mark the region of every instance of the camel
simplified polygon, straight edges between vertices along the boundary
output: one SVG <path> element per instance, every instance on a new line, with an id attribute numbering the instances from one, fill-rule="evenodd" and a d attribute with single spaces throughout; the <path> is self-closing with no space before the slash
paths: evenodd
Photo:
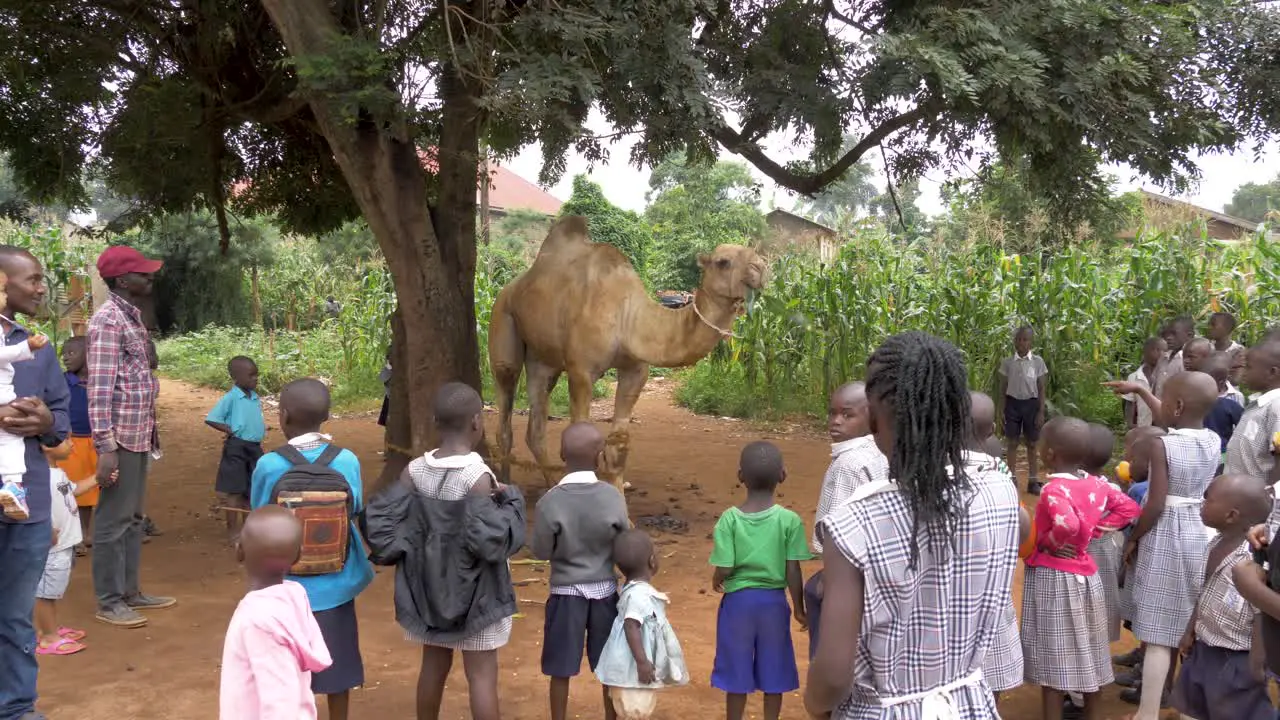
<path id="1" fill-rule="evenodd" d="M 728 337 L 735 318 L 743 312 L 747 291 L 763 287 L 766 264 L 756 252 L 744 246 L 725 244 L 698 258 L 703 278 L 692 302 L 679 309 L 667 309 L 652 299 L 626 256 L 613 246 L 589 241 L 586 218 L 566 215 L 554 224 L 530 268 L 503 288 L 493 305 L 489 331 L 489 354 L 500 414 L 499 448 L 502 482 L 509 481 L 513 439 L 511 420 L 514 398 L 523 369 L 530 406 L 526 442 L 549 487 L 556 481 L 545 450 L 549 394 L 562 372 L 568 375 L 572 422 L 588 421 L 593 384 L 610 368 L 618 370 L 613 419 L 605 454 L 605 469 L 621 492 L 629 445 L 629 427 L 633 410 L 647 380 L 650 366 L 677 367 L 690 366 L 711 352 L 721 339 Z"/>

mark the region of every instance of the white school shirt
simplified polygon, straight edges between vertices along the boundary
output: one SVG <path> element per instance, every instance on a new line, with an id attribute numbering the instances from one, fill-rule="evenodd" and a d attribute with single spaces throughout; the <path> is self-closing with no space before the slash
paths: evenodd
<path id="1" fill-rule="evenodd" d="M 1123 400 L 1137 404 L 1137 427 L 1153 425 L 1153 415 L 1150 406 L 1136 393 L 1123 395 Z M 1152 386 L 1141 366 L 1140 366 L 1126 378 L 1130 382 L 1138 383 L 1151 392 Z M 1158 372 L 1158 368 L 1153 373 L 1154 377 Z"/>
<path id="2" fill-rule="evenodd" d="M 72 548 L 81 543 L 83 536 L 75 494 L 75 484 L 71 482 L 65 472 L 55 467 L 50 467 L 51 500 L 51 527 L 58 532 L 58 542 L 49 551 L 56 552 Z"/>

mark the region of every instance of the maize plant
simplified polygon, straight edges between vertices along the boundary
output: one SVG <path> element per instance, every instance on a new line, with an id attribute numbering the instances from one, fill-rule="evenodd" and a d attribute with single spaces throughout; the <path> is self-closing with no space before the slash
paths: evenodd
<path id="1" fill-rule="evenodd" d="M 1191 314 L 1203 330 L 1208 314 L 1218 309 L 1234 313 L 1239 321 L 1236 339 L 1248 343 L 1280 317 L 1280 244 L 1262 237 L 1238 243 L 1224 243 L 1206 237 L 1202 232 L 1145 234 L 1126 246 L 1086 244 L 1043 258 L 1007 254 L 998 247 L 943 248 L 923 242 L 906 244 L 875 233 L 852 238 L 827 266 L 800 256 L 775 260 L 770 285 L 741 322 L 727 352 L 715 352 L 685 376 L 680 397 L 699 410 L 728 414 L 729 409 L 769 413 L 820 412 L 833 387 L 864 375 L 866 357 L 888 334 L 920 329 L 951 340 L 966 354 L 971 388 L 995 391 L 999 361 L 1012 351 L 1012 332 L 1023 323 L 1036 329 L 1036 349 L 1050 366 L 1050 408 L 1115 425 L 1121 424 L 1120 402 L 1099 383 L 1128 375 L 1139 362 L 1142 343 L 1172 317 Z M 721 396 L 736 392 L 753 400 L 743 403 Z"/>

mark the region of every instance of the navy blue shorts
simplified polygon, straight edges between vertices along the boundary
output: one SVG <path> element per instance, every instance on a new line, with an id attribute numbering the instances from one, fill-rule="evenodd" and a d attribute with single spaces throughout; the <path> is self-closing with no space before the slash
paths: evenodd
<path id="1" fill-rule="evenodd" d="M 330 667 L 312 675 L 311 690 L 317 694 L 338 694 L 362 686 L 364 682 L 364 669 L 360 651 L 357 617 L 354 600 L 334 608 L 313 613 L 333 661 Z"/>
<path id="2" fill-rule="evenodd" d="M 544 638 L 541 661 L 543 675 L 555 678 L 575 677 L 579 674 L 585 647 L 590 670 L 595 670 L 606 642 L 610 636 L 617 613 L 618 594 L 602 600 L 594 600 L 579 596 L 552 594 L 547 601 L 544 624 Z"/>
<path id="3" fill-rule="evenodd" d="M 233 436 L 228 436 L 224 442 L 224 446 L 216 477 L 215 486 L 216 492 L 230 495 L 249 496 L 252 475 L 258 461 L 264 453 L 260 443 L 249 442 Z"/>
<path id="4" fill-rule="evenodd" d="M 817 594 L 817 587 L 824 573 L 819 569 L 806 583 L 804 587 L 805 609 L 808 622 L 809 646 L 809 659 L 812 661 L 816 654 L 819 638 L 819 628 L 822 600 Z"/>
<path id="5" fill-rule="evenodd" d="M 1276 720 L 1280 715 L 1273 706 L 1267 692 L 1267 683 L 1256 680 L 1249 671 L 1249 652 L 1222 649 L 1197 641 L 1179 671 L 1171 699 L 1173 706 L 1182 714 L 1203 720 Z"/>
<path id="6" fill-rule="evenodd" d="M 730 694 L 750 694 L 758 691 L 768 694 L 780 694 L 794 691 L 800 688 L 798 672 L 791 635 L 791 612 L 785 589 L 765 589 L 750 588 L 724 594 L 718 610 L 716 652 L 711 681 L 713 687 Z"/>
<path id="7" fill-rule="evenodd" d="M 1040 398 L 1020 399 L 1006 396 L 1004 407 L 1004 435 L 1007 440 L 1015 440 L 1024 439 L 1031 444 L 1038 441 L 1040 429 L 1037 425 L 1037 419 L 1041 406 Z"/>

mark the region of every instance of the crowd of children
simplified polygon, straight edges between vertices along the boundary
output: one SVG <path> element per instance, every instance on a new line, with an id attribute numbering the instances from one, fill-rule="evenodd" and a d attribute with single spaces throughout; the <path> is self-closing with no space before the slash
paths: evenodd
<path id="1" fill-rule="evenodd" d="M 1098 692 L 1113 681 L 1131 685 L 1137 720 L 1154 720 L 1168 704 L 1195 720 L 1277 720 L 1264 679 L 1280 668 L 1280 543 L 1268 544 L 1280 525 L 1280 503 L 1273 504 L 1280 406 L 1280 333 L 1246 350 L 1230 339 L 1235 320 L 1219 312 L 1201 339 L 1182 317 L 1144 344 L 1141 367 L 1111 388 L 1124 398 L 1128 430 L 1114 483 L 1106 477 L 1116 439 L 1109 428 L 1060 415 L 1046 421 L 1049 363 L 1034 352 L 1033 330 L 1018 328 L 996 400 L 968 389 L 964 361 L 953 345 L 919 332 L 890 337 L 868 361 L 866 380 L 841 386 L 829 398 L 830 465 L 821 486 L 812 536 L 799 516 L 775 501 L 787 475 L 782 453 L 767 441 L 743 448 L 737 474 L 744 500 L 720 514 L 711 538 L 712 589 L 721 593 L 711 685 L 725 694 L 727 720 L 745 718 L 749 696 L 761 692 L 765 719 L 780 718 L 784 696 L 802 687 L 792 640 L 793 622 L 810 633 L 804 706 L 815 718 L 997 718 L 999 694 L 1025 683 L 1041 686 L 1043 718 L 1098 717 Z M 291 382 L 280 392 L 278 421 L 287 443 L 264 455 L 265 424 L 253 360 L 238 356 L 227 364 L 233 387 L 207 416 L 208 425 L 226 436 L 215 485 L 250 586 L 227 631 L 222 668 L 221 718 L 317 718 L 316 695 L 324 695 L 330 719 L 349 718 L 350 691 L 365 683 L 355 602 L 380 565 L 394 566 L 396 621 L 423 653 L 416 700 L 418 718 L 440 718 L 446 679 L 460 651 L 474 719 L 499 719 L 497 651 L 509 642 L 517 609 L 509 561 L 526 543 L 526 506 L 518 488 L 501 484 L 475 449 L 483 437 L 482 401 L 474 388 L 455 382 L 440 388 L 433 409 L 440 447 L 408 464 L 399 480 L 365 503 L 359 460 L 324 433 L 331 398 L 325 385 L 310 378 Z M 605 718 L 652 717 L 659 689 L 689 682 L 684 653 L 667 617 L 669 598 L 652 585 L 660 560 L 647 534 L 630 528 L 624 497 L 598 477 L 606 442 L 592 423 L 577 423 L 561 433 L 565 477 L 539 500 L 528 546 L 550 569 L 541 662 L 552 720 L 568 718 L 569 687 L 585 659 L 601 684 Z M 82 340 L 62 348 L 71 400 L 72 439 L 53 450 L 54 539 L 35 609 L 41 655 L 82 652 L 86 633 L 59 625 L 56 610 L 88 526 L 96 473 L 85 413 Z M 1012 463 L 1019 447 L 1027 447 L 1032 513 L 1020 503 Z M 1109 657 L 1124 624 L 1142 646 L 1125 657 Z M 1013 603 L 1013 574 L 1019 556 L 1025 562 L 1020 620 Z M 822 566 L 805 581 L 800 563 L 817 558 Z M 1138 669 L 1117 678 L 1112 661 Z"/>

